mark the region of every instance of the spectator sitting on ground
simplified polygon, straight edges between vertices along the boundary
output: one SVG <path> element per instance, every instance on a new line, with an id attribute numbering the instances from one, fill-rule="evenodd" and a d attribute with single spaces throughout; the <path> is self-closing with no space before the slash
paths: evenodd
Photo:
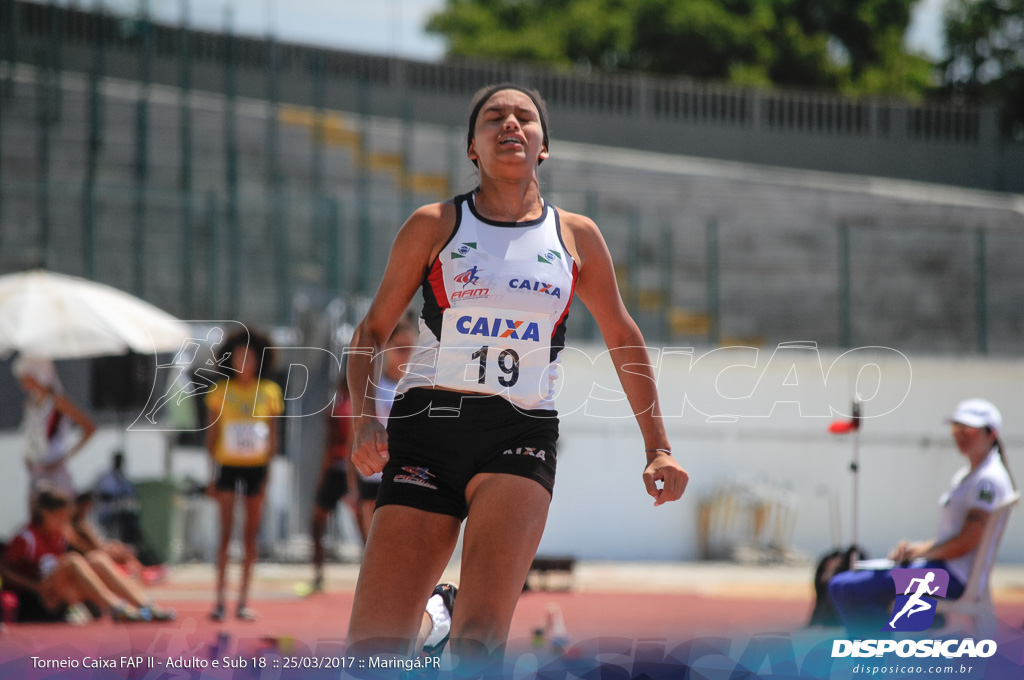
<path id="1" fill-rule="evenodd" d="M 39 491 L 31 522 L 9 542 L 0 561 L 0 572 L 5 588 L 13 591 L 19 598 L 19 620 L 40 622 L 64 620 L 71 608 L 81 609 L 82 604 L 89 604 L 98 611 L 108 613 L 114 621 L 125 622 L 150 620 L 165 621 L 174 619 L 174 610 L 165 610 L 155 604 L 133 583 L 121 575 L 112 561 L 103 551 L 94 550 L 84 554 L 68 553 L 68 537 L 72 532 L 70 521 L 72 511 L 70 498 L 57 490 L 45 486 Z"/>
<path id="2" fill-rule="evenodd" d="M 89 516 L 94 504 L 94 495 L 90 492 L 85 492 L 77 496 L 70 522 L 72 531 L 68 541 L 71 549 L 82 554 L 87 554 L 94 550 L 103 550 L 125 574 L 142 581 L 146 585 L 151 585 L 164 577 L 167 570 L 163 565 L 145 566 L 139 561 L 135 548 L 115 539 L 106 539 L 90 520 Z"/>

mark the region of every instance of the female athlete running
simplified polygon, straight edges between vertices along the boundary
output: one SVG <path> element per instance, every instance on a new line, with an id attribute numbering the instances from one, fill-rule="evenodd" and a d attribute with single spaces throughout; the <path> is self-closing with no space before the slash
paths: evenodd
<path id="1" fill-rule="evenodd" d="M 353 461 L 364 475 L 383 470 L 383 480 L 356 590 L 348 641 L 373 652 L 383 651 L 383 638 L 402 640 L 387 651 L 408 654 L 421 624 L 425 604 L 454 550 L 463 519 L 466 523 L 458 599 L 451 623 L 453 651 L 463 662 L 484 653 L 500 656 L 518 598 L 543 532 L 554 482 L 558 420 L 552 399 L 557 355 L 564 346 L 565 323 L 574 291 L 596 319 L 642 433 L 647 457 L 642 479 L 656 506 L 681 497 L 689 477 L 674 457 L 661 419 L 653 371 L 641 334 L 622 303 L 607 246 L 593 220 L 552 207 L 541 197 L 537 166 L 550 156 L 546 110 L 538 94 L 511 84 L 483 89 L 472 102 L 466 153 L 479 170 L 479 186 L 472 192 L 416 210 L 397 235 L 381 285 L 351 344 L 364 352 L 350 356 L 349 382 L 356 422 Z M 418 344 L 399 386 L 386 431 L 374 416 L 373 402 L 383 346 L 419 287 L 424 297 Z"/>

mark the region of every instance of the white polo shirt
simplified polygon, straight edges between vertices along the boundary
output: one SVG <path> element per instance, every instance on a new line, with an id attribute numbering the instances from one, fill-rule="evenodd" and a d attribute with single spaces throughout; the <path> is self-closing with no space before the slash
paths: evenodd
<path id="1" fill-rule="evenodd" d="M 959 535 L 969 511 L 977 508 L 991 513 L 1014 493 L 1013 485 L 997 449 L 993 448 L 979 467 L 972 472 L 968 464 L 954 474 L 950 489 L 940 499 L 941 512 L 936 544 L 941 543 Z M 966 554 L 946 561 L 949 570 L 962 584 L 966 583 L 977 552 L 977 548 Z"/>

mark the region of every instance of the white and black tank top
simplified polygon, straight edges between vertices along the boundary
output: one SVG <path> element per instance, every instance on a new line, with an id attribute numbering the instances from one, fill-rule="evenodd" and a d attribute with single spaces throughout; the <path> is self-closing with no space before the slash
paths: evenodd
<path id="1" fill-rule="evenodd" d="M 472 193 L 455 197 L 456 219 L 453 233 L 429 268 L 421 286 L 424 300 L 417 348 L 397 389 L 400 394 L 414 387 L 435 387 L 473 393 L 501 395 L 523 409 L 553 409 L 554 382 L 578 269 L 562 241 L 558 211 L 545 201 L 539 218 L 523 222 L 503 222 L 486 219 L 477 212 Z"/>

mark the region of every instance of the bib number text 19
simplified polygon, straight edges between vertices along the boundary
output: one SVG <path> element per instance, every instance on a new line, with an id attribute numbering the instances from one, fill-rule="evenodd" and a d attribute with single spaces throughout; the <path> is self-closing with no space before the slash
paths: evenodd
<path id="1" fill-rule="evenodd" d="M 514 349 L 508 348 L 500 352 L 497 359 L 498 368 L 505 376 L 498 376 L 498 383 L 504 387 L 513 387 L 519 379 L 519 370 L 520 356 Z M 489 346 L 484 345 L 472 354 L 471 358 L 479 360 L 478 384 L 484 384 L 486 380 Z"/>

